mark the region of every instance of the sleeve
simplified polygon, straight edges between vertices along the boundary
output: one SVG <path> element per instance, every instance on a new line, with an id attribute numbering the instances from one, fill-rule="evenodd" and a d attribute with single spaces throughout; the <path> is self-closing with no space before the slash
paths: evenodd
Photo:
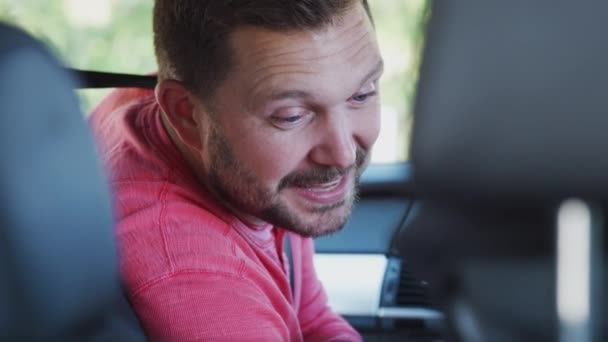
<path id="1" fill-rule="evenodd" d="M 298 314 L 305 341 L 362 341 L 361 336 L 340 316 L 331 310 L 328 304 L 328 299 L 324 289 L 315 272 L 313 262 L 313 253 L 314 255 L 313 240 L 310 238 L 303 238 L 301 246 L 302 278 L 301 302 Z"/>
<path id="2" fill-rule="evenodd" d="M 259 288 L 243 277 L 227 274 L 217 274 L 198 271 L 184 271 L 166 277 L 142 289 L 131 298 L 133 306 L 138 315 L 150 341 L 289 341 L 289 330 L 280 314 Z"/>

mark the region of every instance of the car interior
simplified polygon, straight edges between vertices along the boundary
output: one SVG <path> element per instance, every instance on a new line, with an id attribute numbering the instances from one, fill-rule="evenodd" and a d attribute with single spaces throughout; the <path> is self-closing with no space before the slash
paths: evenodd
<path id="1" fill-rule="evenodd" d="M 603 294 L 604 198 L 608 191 L 601 147 L 608 142 L 604 132 L 608 119 L 602 112 L 607 98 L 601 90 L 608 80 L 603 30 L 608 4 L 594 2 L 454 1 L 435 1 L 432 6 L 416 97 L 410 162 L 370 165 L 362 176 L 360 194 L 349 223 L 340 233 L 316 239 L 315 267 L 329 295 L 330 305 L 360 332 L 367 341 L 604 341 L 608 335 L 602 319 L 607 298 Z M 0 266 L 0 341 L 144 341 L 145 335 L 121 290 L 113 239 L 109 192 L 96 157 L 94 145 L 73 90 L 78 88 L 155 87 L 155 77 L 65 68 L 43 44 L 19 29 L 1 25 L 0 30 L 0 98 L 5 107 L 0 126 L 0 174 L 1 198 Z"/>

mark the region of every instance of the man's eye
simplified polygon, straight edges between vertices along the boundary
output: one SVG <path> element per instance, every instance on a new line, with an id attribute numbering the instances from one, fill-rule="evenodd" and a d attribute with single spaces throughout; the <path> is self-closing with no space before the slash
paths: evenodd
<path id="1" fill-rule="evenodd" d="M 348 100 L 355 103 L 356 104 L 362 104 L 366 102 L 369 98 L 375 96 L 377 92 L 376 86 L 376 82 L 373 82 L 361 89 L 361 91 L 356 94 L 355 94 Z"/>
<path id="2" fill-rule="evenodd" d="M 274 126 L 285 130 L 297 127 L 299 125 L 306 120 L 306 118 L 312 115 L 312 113 L 308 111 L 304 110 L 299 110 L 292 113 L 280 113 L 276 115 L 271 117 L 270 120 Z"/>
<path id="3" fill-rule="evenodd" d="M 300 115 L 295 115 L 297 116 L 293 116 L 285 118 L 280 118 L 279 120 L 284 122 L 287 123 L 295 123 L 303 117 Z"/>
<path id="4" fill-rule="evenodd" d="M 376 95 L 376 91 L 374 91 L 370 92 L 361 94 L 357 94 L 351 97 L 351 101 L 352 101 L 359 104 L 364 103 L 371 97 L 375 95 Z"/>
<path id="5" fill-rule="evenodd" d="M 280 126 L 294 125 L 298 123 L 302 118 L 302 116 L 300 115 L 293 115 L 295 116 L 283 117 L 272 117 L 271 120 L 275 125 Z"/>
<path id="6" fill-rule="evenodd" d="M 365 101 L 370 95 L 370 93 L 365 93 L 367 94 L 362 94 L 353 96 L 352 99 L 353 100 L 356 102 L 365 102 Z"/>

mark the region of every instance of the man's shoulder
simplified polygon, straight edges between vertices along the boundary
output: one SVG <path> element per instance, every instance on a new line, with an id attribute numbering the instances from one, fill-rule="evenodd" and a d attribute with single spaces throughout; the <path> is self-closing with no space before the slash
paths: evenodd
<path id="1" fill-rule="evenodd" d="M 121 271 L 129 289 L 135 291 L 145 285 L 184 272 L 220 273 L 233 276 L 239 276 L 244 264 L 251 256 L 251 249 L 246 242 L 232 227 L 230 221 L 198 203 L 185 199 L 179 200 L 173 195 L 168 198 L 160 198 L 156 201 L 150 200 L 147 206 L 143 206 L 120 219 L 117 226 L 117 235 L 121 258 Z"/>
<path id="2" fill-rule="evenodd" d="M 141 108 L 143 104 L 154 102 L 154 92 L 150 90 L 144 89 L 126 88 L 128 89 L 118 89 L 112 92 L 103 99 L 92 111 L 88 119 L 93 132 L 98 139 L 105 139 L 107 135 L 111 134 L 128 113 L 138 112 Z"/>
<path id="3" fill-rule="evenodd" d="M 167 165 L 167 158 L 162 157 L 166 149 L 171 150 L 171 143 L 165 139 L 159 126 L 159 108 L 152 91 L 137 89 L 120 89 L 107 96 L 93 111 L 89 119 L 89 123 L 94 134 L 100 156 L 112 182 L 133 179 L 160 180 L 166 173 L 166 169 L 172 165 Z"/>

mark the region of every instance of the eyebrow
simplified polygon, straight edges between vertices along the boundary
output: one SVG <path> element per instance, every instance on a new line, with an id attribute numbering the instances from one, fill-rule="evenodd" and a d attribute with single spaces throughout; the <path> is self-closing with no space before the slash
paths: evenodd
<path id="1" fill-rule="evenodd" d="M 382 74 L 384 69 L 384 64 L 383 59 L 379 59 L 379 60 L 374 68 L 364 77 L 362 83 L 361 81 L 360 87 L 362 87 L 376 76 Z"/>
<path id="2" fill-rule="evenodd" d="M 302 90 L 285 90 L 287 91 L 276 92 L 278 93 L 273 93 L 270 98 L 270 100 L 274 101 L 286 99 L 298 99 L 313 98 L 312 94 Z"/>
<path id="3" fill-rule="evenodd" d="M 273 93 L 270 98 L 271 101 L 276 101 L 286 99 L 309 99 L 315 97 L 308 92 L 301 90 L 293 89 L 291 90 L 282 91 L 275 93 Z M 384 63 L 382 59 L 380 59 L 373 69 L 365 75 L 361 82 L 359 87 L 362 87 L 377 75 L 382 74 L 384 67 Z"/>

